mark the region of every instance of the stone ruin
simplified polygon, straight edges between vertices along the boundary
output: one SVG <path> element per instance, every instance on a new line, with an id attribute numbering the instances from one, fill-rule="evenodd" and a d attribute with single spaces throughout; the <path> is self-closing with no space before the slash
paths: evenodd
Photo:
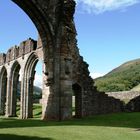
<path id="1" fill-rule="evenodd" d="M 93 79 L 89 75 L 88 64 L 84 61 L 82 56 L 80 56 L 79 51 L 77 45 L 76 35 L 77 35 L 73 18 L 73 15 L 75 11 L 75 2 L 72 0 L 53 0 L 49 1 L 39 0 L 32 0 L 28 1 L 24 0 L 22 2 L 19 0 L 11 0 L 14 2 L 25 11 L 32 20 L 36 26 L 40 36 L 37 42 L 31 39 L 23 42 L 17 47 L 10 48 L 6 54 L 1 54 L 0 57 L 0 114 L 6 115 L 7 117 L 12 116 L 16 116 L 16 100 L 17 84 L 19 76 L 19 71 L 21 71 L 21 91 L 20 118 L 25 119 L 33 117 L 32 109 L 33 85 L 35 71 L 34 70 L 39 58 L 41 59 L 43 64 L 42 73 L 43 77 L 42 104 L 42 119 L 47 120 L 63 120 L 72 118 L 72 95 L 75 94 L 75 117 L 79 118 L 81 117 L 93 115 L 98 114 L 103 114 L 116 112 L 120 112 L 124 110 L 123 104 L 120 100 L 112 97 L 108 97 L 105 93 L 101 93 L 97 91 L 93 84 Z"/>
<path id="2" fill-rule="evenodd" d="M 8 50 L 6 54 L 0 54 L 0 79 L 1 77 L 0 86 L 0 98 L 1 100 L 0 113 L 5 115 L 9 117 L 10 116 L 16 116 L 16 101 L 17 87 L 19 75 L 19 70 L 21 70 L 21 93 L 20 118 L 29 118 L 33 117 L 33 108 L 32 110 L 33 102 L 33 89 L 34 73 L 35 65 L 39 59 L 43 61 L 43 51 L 40 38 L 39 38 L 38 42 L 30 38 L 28 40 L 21 42 L 19 46 L 12 47 Z M 72 91 L 75 96 L 75 113 L 76 117 L 88 116 L 96 114 L 103 114 L 115 112 L 119 112 L 123 111 L 123 103 L 119 100 L 112 97 L 108 97 L 105 93 L 98 92 L 94 86 L 93 79 L 89 76 L 88 65 L 83 59 L 83 57 L 79 55 L 79 50 L 75 41 L 70 43 L 72 49 L 68 48 L 65 49 L 70 49 L 72 56 L 64 60 L 64 72 L 67 78 L 68 75 L 71 74 L 72 80 Z M 50 83 L 45 84 L 45 77 L 44 75 L 45 71 L 42 72 L 44 81 L 43 86 L 43 96 L 46 96 L 46 86 L 49 86 Z M 30 69 L 26 69 L 27 65 L 32 65 L 33 62 L 33 66 L 29 66 Z M 70 38 L 74 37 L 72 33 Z M 70 63 L 72 63 L 72 68 L 70 67 Z M 27 77 L 26 78 L 26 74 L 31 76 Z M 68 103 L 64 103 L 64 107 L 65 105 Z M 45 70 L 45 67 L 42 69 Z M 67 50 L 62 50 L 65 51 Z"/>
<path id="3" fill-rule="evenodd" d="M 125 107 L 125 111 L 130 112 L 140 112 L 140 96 L 138 96 L 132 99 L 127 103 Z"/>

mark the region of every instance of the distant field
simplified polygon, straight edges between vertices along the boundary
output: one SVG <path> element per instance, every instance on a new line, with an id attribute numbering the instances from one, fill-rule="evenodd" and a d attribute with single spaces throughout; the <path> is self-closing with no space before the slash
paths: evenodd
<path id="1" fill-rule="evenodd" d="M 41 121 L 40 119 L 36 118 L 28 120 L 22 120 L 14 118 L 7 119 L 3 117 L 4 118 L 0 118 L 0 140 L 140 140 L 140 113 L 120 113 L 118 114 L 102 115 L 98 115 L 93 117 L 89 117 L 81 119 L 75 119 L 68 121 L 59 122 L 55 121 L 56 122 L 46 121 Z M 36 106 L 34 111 L 36 115 L 40 114 L 40 107 Z"/>

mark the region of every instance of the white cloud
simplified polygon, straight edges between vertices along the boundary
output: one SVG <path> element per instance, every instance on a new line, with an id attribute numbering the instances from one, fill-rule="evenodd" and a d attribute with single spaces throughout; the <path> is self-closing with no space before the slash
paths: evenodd
<path id="1" fill-rule="evenodd" d="M 106 74 L 101 73 L 93 72 L 95 73 L 90 73 L 90 75 L 93 79 L 104 76 Z"/>
<path id="2" fill-rule="evenodd" d="M 39 87 L 42 88 L 42 83 L 43 79 L 42 81 L 42 75 L 40 75 L 36 73 L 35 76 L 34 85 Z"/>
<path id="3" fill-rule="evenodd" d="M 119 9 L 123 10 L 127 8 L 125 7 L 131 6 L 135 4 L 140 2 L 140 0 L 76 0 L 77 4 L 78 5 L 82 6 L 82 10 L 83 10 L 89 13 L 93 13 L 97 14 L 102 13 L 106 11 L 118 10 Z"/>

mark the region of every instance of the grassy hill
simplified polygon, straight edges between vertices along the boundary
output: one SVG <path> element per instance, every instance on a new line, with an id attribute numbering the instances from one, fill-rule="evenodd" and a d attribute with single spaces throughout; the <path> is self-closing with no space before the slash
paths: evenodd
<path id="1" fill-rule="evenodd" d="M 135 59 L 137 60 L 133 60 L 125 63 L 114 69 L 110 72 L 104 76 L 100 78 L 95 79 L 95 85 L 96 85 L 98 90 L 108 92 L 121 91 L 125 91 L 130 90 L 139 85 L 140 83 L 140 59 Z"/>

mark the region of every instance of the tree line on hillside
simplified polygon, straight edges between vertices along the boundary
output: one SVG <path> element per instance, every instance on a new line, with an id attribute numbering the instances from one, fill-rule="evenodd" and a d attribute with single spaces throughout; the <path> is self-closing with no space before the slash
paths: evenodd
<path id="1" fill-rule="evenodd" d="M 137 62 L 133 63 L 135 64 L 131 63 L 133 64 L 126 66 L 128 65 L 123 65 L 117 69 L 114 69 L 116 70 L 109 73 L 103 77 L 95 79 L 95 85 L 99 91 L 109 92 L 126 91 L 130 90 L 136 86 L 140 84 L 140 64 Z"/>

